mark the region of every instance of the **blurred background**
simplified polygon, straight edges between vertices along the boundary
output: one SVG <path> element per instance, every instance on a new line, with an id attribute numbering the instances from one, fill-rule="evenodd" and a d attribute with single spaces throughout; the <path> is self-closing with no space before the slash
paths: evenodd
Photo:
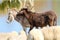
<path id="1" fill-rule="evenodd" d="M 7 18 L 8 14 L 7 16 L 8 12 L 7 14 L 7 8 L 17 8 L 15 9 L 19 10 L 25 5 L 23 5 L 25 0 L 0 0 L 0 32 L 8 32 L 15 31 L 20 32 L 22 29 L 23 31 L 22 26 L 22 25 L 16 21 L 15 20 L 11 23 L 10 24 L 6 23 Z M 59 9 L 60 5 L 60 0 L 32 0 L 34 1 L 30 3 L 34 4 L 33 7 L 35 12 L 43 12 L 49 10 L 54 10 L 52 11 L 56 12 L 58 18 L 57 23 L 57 25 L 60 25 L 60 7 Z M 27 31 L 29 29 L 28 27 Z M 27 1 L 28 3 L 28 0 Z"/>

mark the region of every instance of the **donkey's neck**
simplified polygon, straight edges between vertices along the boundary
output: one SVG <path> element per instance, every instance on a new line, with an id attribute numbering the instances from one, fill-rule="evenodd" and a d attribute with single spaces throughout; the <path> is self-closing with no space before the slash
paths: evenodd
<path id="1" fill-rule="evenodd" d="M 27 12 L 24 13 L 24 14 L 27 19 L 29 19 L 30 14 Z"/>
<path id="2" fill-rule="evenodd" d="M 18 22 L 19 22 L 19 19 L 17 17 L 13 18 Z"/>

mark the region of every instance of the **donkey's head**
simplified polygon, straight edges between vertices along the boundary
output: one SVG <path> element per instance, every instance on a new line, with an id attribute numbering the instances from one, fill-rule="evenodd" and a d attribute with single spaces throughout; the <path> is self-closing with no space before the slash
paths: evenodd
<path id="1" fill-rule="evenodd" d="M 8 9 L 8 14 L 7 23 L 9 23 L 13 21 L 16 16 L 17 12 L 15 9 Z"/>
<path id="2" fill-rule="evenodd" d="M 21 15 L 28 12 L 28 8 L 22 8 L 19 12 Z"/>

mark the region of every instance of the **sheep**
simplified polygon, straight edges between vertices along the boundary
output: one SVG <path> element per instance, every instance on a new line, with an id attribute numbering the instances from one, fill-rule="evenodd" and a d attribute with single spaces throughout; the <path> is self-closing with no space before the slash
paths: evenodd
<path id="1" fill-rule="evenodd" d="M 9 37 L 8 33 L 0 33 L 0 40 L 7 40 Z"/>
<path id="2" fill-rule="evenodd" d="M 56 26 L 55 28 L 54 26 L 54 35 L 55 33 L 54 37 L 55 35 L 55 40 L 60 40 L 60 26 Z"/>
<path id="3" fill-rule="evenodd" d="M 0 33 L 0 40 L 9 40 L 10 37 L 13 37 L 18 35 L 17 32 L 13 31 L 15 32 L 11 32 L 7 33 L 9 32 L 5 33 Z"/>
<path id="4" fill-rule="evenodd" d="M 27 40 L 27 36 L 24 30 L 23 29 L 20 33 L 19 38 L 18 36 L 18 40 L 20 39 L 21 40 Z"/>
<path id="5" fill-rule="evenodd" d="M 53 40 L 54 36 L 52 27 L 47 28 L 49 27 L 45 27 L 42 29 L 41 30 L 44 36 L 44 40 Z"/>
<path id="6" fill-rule="evenodd" d="M 50 27 L 45 27 L 41 29 L 42 32 L 44 36 L 44 40 L 60 40 L 60 26 L 54 26 Z"/>
<path id="7" fill-rule="evenodd" d="M 27 36 L 25 32 L 26 31 L 21 31 L 19 35 L 17 36 L 12 36 L 8 39 L 11 40 L 27 40 Z"/>
<path id="8" fill-rule="evenodd" d="M 27 39 L 28 40 L 44 40 L 44 38 L 43 34 L 39 29 L 35 29 L 33 28 L 29 33 Z"/>
<path id="9" fill-rule="evenodd" d="M 15 31 L 11 31 L 13 32 L 8 33 L 10 37 L 14 36 L 18 36 L 18 33 Z"/>

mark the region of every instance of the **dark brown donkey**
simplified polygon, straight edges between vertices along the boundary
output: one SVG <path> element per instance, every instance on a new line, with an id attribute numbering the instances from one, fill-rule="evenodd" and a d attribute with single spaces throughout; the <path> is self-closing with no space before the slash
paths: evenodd
<path id="1" fill-rule="evenodd" d="M 41 28 L 48 25 L 51 26 L 53 26 L 57 25 L 57 17 L 55 13 L 56 12 L 51 11 L 48 11 L 43 13 L 39 13 L 28 11 L 28 9 L 26 8 L 22 8 L 17 15 L 17 16 L 21 16 L 25 17 L 28 21 L 30 25 L 30 29 L 29 32 L 32 28 L 33 30 L 33 27 L 37 27 L 35 28 L 41 27 Z"/>

